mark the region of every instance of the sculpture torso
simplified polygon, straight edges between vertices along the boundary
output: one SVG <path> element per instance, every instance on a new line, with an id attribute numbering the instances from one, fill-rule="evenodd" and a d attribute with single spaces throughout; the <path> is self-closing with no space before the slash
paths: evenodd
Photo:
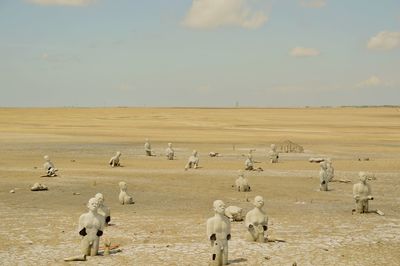
<path id="1" fill-rule="evenodd" d="M 254 226 L 262 225 L 263 226 L 267 226 L 268 224 L 268 218 L 265 212 L 262 210 L 258 208 L 254 208 L 254 209 L 248 212 L 246 216 L 246 219 L 245 223 L 247 227 L 251 224 Z"/>
<path id="2" fill-rule="evenodd" d="M 79 231 L 83 229 L 84 227 L 86 230 L 86 234 L 88 234 L 84 237 L 90 240 L 97 240 L 98 238 L 97 234 L 98 230 L 103 231 L 104 225 L 103 217 L 101 215 L 88 211 L 90 212 L 81 215 L 79 219 Z"/>
<path id="3" fill-rule="evenodd" d="M 216 239 L 216 240 L 227 241 L 227 237 L 230 233 L 230 223 L 229 219 L 224 216 L 216 214 L 215 216 L 208 219 L 207 222 L 207 235 L 210 240 L 211 235 L 215 233 Z"/>

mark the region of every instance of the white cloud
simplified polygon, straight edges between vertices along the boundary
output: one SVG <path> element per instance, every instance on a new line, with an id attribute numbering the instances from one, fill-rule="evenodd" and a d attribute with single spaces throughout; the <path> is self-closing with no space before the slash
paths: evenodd
<path id="1" fill-rule="evenodd" d="M 382 31 L 375 36 L 370 38 L 367 44 L 367 48 L 374 50 L 391 50 L 395 48 L 400 47 L 400 32 L 396 32 Z"/>
<path id="2" fill-rule="evenodd" d="M 300 2 L 301 6 L 311 8 L 320 8 L 324 7 L 327 3 L 327 1 L 325 0 L 301 0 Z"/>
<path id="3" fill-rule="evenodd" d="M 372 87 L 385 86 L 387 85 L 382 79 L 377 76 L 374 75 L 363 81 L 358 83 L 356 86 L 358 88 L 367 88 Z"/>
<path id="4" fill-rule="evenodd" d="M 210 29 L 225 26 L 234 26 L 252 29 L 260 27 L 265 24 L 268 18 L 264 12 L 252 10 L 247 4 L 247 0 L 193 0 L 191 8 L 184 19 L 182 23 L 186 27 L 198 29 Z"/>
<path id="5" fill-rule="evenodd" d="M 34 4 L 45 5 L 55 5 L 74 6 L 86 6 L 94 2 L 96 0 L 27 0 L 30 2 Z"/>
<path id="6" fill-rule="evenodd" d="M 296 57 L 311 57 L 320 55 L 320 51 L 317 50 L 313 48 L 295 47 L 290 51 L 290 55 Z"/>

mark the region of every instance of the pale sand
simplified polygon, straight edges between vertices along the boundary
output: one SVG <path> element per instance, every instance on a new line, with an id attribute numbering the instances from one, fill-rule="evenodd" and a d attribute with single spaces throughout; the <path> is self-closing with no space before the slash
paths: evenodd
<path id="1" fill-rule="evenodd" d="M 123 252 L 110 256 L 89 258 L 87 265 L 207 265 L 210 253 L 205 233 L 205 220 L 212 215 L 212 201 L 222 199 L 226 204 L 240 206 L 247 212 L 253 207 L 249 201 L 257 195 L 265 196 L 265 207 L 270 219 L 269 235 L 288 241 L 284 243 L 257 244 L 245 242 L 245 229 L 243 223 L 233 224 L 229 255 L 232 265 L 290 265 L 295 261 L 300 265 L 400 265 L 400 111 L 395 108 L 264 109 L 182 109 L 120 108 L 98 109 L 0 109 L 0 211 L 2 223 L 0 230 L 0 265 L 49 265 L 64 264 L 62 258 L 79 254 L 80 238 L 77 231 L 77 222 L 80 214 L 86 211 L 87 200 L 98 192 L 105 194 L 106 203 L 111 209 L 113 226 L 107 228 L 104 233 L 115 243 L 120 243 Z M 332 157 L 337 177 L 357 182 L 357 172 L 361 170 L 374 172 L 377 180 L 370 181 L 375 199 L 369 206 L 383 211 L 385 215 L 353 215 L 352 184 L 331 183 L 329 192 L 318 192 L 318 164 L 308 163 L 308 157 Z M 255 147 L 254 158 L 265 171 L 245 173 L 254 191 L 246 194 L 235 192 L 232 188 L 238 169 L 242 169 L 246 152 Z M 267 154 L 270 144 L 288 139 L 305 147 L 305 154 L 281 154 L 279 164 L 269 164 Z M 136 204 L 122 207 L 118 202 L 118 181 L 128 182 L 128 192 L 135 197 Z M 60 177 L 41 179 L 44 154 L 49 155 L 59 169 Z M 200 152 L 200 169 L 184 171 L 186 160 L 194 148 Z M 121 163 L 124 167 L 111 169 L 107 163 L 117 150 L 122 152 Z M 172 142 L 178 159 L 168 162 L 163 155 L 168 142 Z M 144 157 L 143 146 L 145 137 L 149 139 L 158 157 Z M 36 182 L 42 182 L 50 188 L 48 192 L 30 192 L 29 187 Z M 222 157 L 210 158 L 206 155 L 211 151 L 222 153 Z M 370 161 L 358 161 L 358 157 L 369 157 Z M 15 188 L 14 195 L 8 192 Z"/>

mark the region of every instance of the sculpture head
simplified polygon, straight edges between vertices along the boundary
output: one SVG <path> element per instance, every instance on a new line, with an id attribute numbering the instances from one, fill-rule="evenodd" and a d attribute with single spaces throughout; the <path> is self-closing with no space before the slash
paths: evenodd
<path id="1" fill-rule="evenodd" d="M 172 143 L 168 143 L 168 147 L 171 148 L 172 147 Z"/>
<path id="2" fill-rule="evenodd" d="M 98 209 L 99 205 L 98 200 L 95 198 L 91 198 L 88 202 L 87 206 L 90 211 L 96 211 Z"/>
<path id="3" fill-rule="evenodd" d="M 95 196 L 95 197 L 97 200 L 99 204 L 99 206 L 103 205 L 104 201 L 104 197 L 102 193 L 97 193 Z"/>
<path id="4" fill-rule="evenodd" d="M 221 200 L 215 200 L 213 204 L 214 210 L 215 212 L 219 214 L 224 215 L 225 211 L 225 205 L 223 201 Z"/>
<path id="5" fill-rule="evenodd" d="M 45 155 L 44 158 L 44 160 L 48 162 L 49 160 L 50 162 L 50 159 L 48 155 Z"/>
<path id="6" fill-rule="evenodd" d="M 368 178 L 367 173 L 365 172 L 359 172 L 359 178 L 362 183 L 366 184 L 366 182 Z"/>
<path id="7" fill-rule="evenodd" d="M 121 191 L 126 191 L 127 190 L 127 186 L 126 182 L 121 181 L 120 183 L 119 181 L 119 187 Z"/>
<path id="8" fill-rule="evenodd" d="M 332 162 L 331 158 L 327 158 L 325 159 L 326 163 L 331 164 Z"/>
<path id="9" fill-rule="evenodd" d="M 326 170 L 327 170 L 327 165 L 325 161 L 321 162 L 320 161 L 320 165 L 321 169 Z"/>
<path id="10" fill-rule="evenodd" d="M 197 156 L 198 153 L 197 150 L 193 150 L 192 154 L 193 156 Z"/>
<path id="11" fill-rule="evenodd" d="M 254 200 L 254 203 L 255 207 L 260 208 L 262 208 L 264 205 L 264 200 L 262 196 L 256 196 Z"/>
<path id="12" fill-rule="evenodd" d="M 149 139 L 147 138 L 146 137 L 145 142 L 149 142 Z"/>
<path id="13" fill-rule="evenodd" d="M 120 157 L 121 156 L 121 152 L 119 151 L 116 152 L 117 157 Z"/>
<path id="14" fill-rule="evenodd" d="M 275 151 L 276 149 L 276 145 L 275 144 L 271 144 L 270 148 L 271 146 L 271 150 Z"/>

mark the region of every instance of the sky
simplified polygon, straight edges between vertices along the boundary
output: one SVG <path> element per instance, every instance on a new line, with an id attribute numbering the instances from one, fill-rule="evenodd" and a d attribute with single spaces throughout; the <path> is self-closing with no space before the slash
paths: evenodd
<path id="1" fill-rule="evenodd" d="M 150 0 L 0 0 L 0 107 L 61 107 L 65 106 L 84 107 L 120 106 L 189 107 L 231 107 L 235 106 L 264 107 L 337 106 L 348 105 L 400 105 L 400 0 L 367 1 L 361 0 Z"/>

